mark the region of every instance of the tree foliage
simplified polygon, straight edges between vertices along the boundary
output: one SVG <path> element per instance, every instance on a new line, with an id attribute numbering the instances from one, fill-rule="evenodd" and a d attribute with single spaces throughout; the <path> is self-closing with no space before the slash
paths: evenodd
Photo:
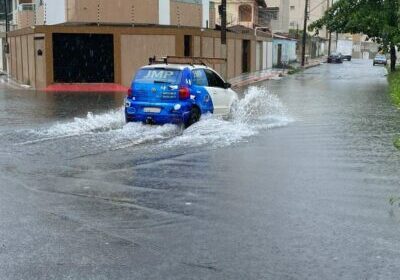
<path id="1" fill-rule="evenodd" d="M 396 52 L 395 47 L 400 45 L 399 12 L 400 5 L 399 4 L 400 0 L 339 0 L 333 4 L 331 8 L 325 13 L 324 17 L 314 22 L 309 27 L 309 31 L 318 30 L 325 26 L 330 32 L 349 33 L 355 34 L 362 33 L 366 35 L 371 39 L 381 44 L 384 49 L 390 49 L 391 54 L 392 70 L 395 70 Z"/>

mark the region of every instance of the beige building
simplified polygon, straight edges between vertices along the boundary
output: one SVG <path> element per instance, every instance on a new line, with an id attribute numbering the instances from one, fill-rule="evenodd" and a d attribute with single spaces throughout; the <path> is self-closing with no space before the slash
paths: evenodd
<path id="1" fill-rule="evenodd" d="M 10 22 L 10 30 L 18 29 L 23 28 L 34 25 L 35 23 L 35 7 L 34 0 L 12 0 L 10 8 L 12 17 L 12 19 Z"/>
<path id="2" fill-rule="evenodd" d="M 48 25 L 18 30 L 10 33 L 8 40 L 10 52 L 7 56 L 7 62 L 10 76 L 21 83 L 28 84 L 37 89 L 44 89 L 53 84 L 62 83 L 114 83 L 129 86 L 132 77 L 138 68 L 148 63 L 148 58 L 154 56 L 195 56 L 215 58 L 221 58 L 221 50 L 220 32 L 215 30 L 185 27 L 142 26 L 116 25 L 103 26 L 91 25 Z M 252 34 L 236 34 L 228 31 L 227 38 L 227 78 L 232 78 L 246 72 L 250 72 L 267 69 L 267 43 L 271 43 L 271 38 L 259 36 Z M 220 65 L 211 65 L 209 65 L 221 72 Z"/>
<path id="3" fill-rule="evenodd" d="M 35 9 L 31 10 L 34 21 L 14 31 L 10 32 L 8 38 L 9 52 L 6 56 L 8 74 L 20 83 L 28 84 L 37 89 L 44 89 L 53 84 L 66 83 L 114 83 L 129 86 L 132 77 L 138 68 L 148 63 L 148 57 L 176 56 L 221 58 L 221 31 L 213 30 L 216 20 L 215 5 L 206 0 L 144 0 L 83 0 L 35 0 Z M 246 72 L 258 71 L 268 68 L 272 63 L 270 47 L 272 39 L 267 33 L 241 32 L 230 31 L 227 35 L 227 78 L 232 78 Z M 252 6 L 252 11 L 245 22 L 257 20 L 256 13 L 258 6 Z M 221 65 L 211 65 L 216 71 L 221 71 Z"/>
<path id="4" fill-rule="evenodd" d="M 207 28 L 214 28 L 215 24 L 215 15 L 214 6 L 210 7 L 210 0 L 12 0 L 13 19 L 12 23 L 13 29 L 19 29 L 35 25 L 49 25 L 67 23 L 84 23 L 113 24 L 129 23 L 130 24 L 153 24 L 183 26 L 193 26 Z"/>
<path id="5" fill-rule="evenodd" d="M 227 0 L 227 25 L 230 26 L 240 25 L 249 28 L 254 28 L 255 26 L 259 26 L 259 16 L 260 8 L 265 8 L 266 4 L 265 0 Z M 215 8 L 215 13 L 216 23 L 220 25 L 221 21 L 220 16 L 218 11 L 218 7 L 221 3 L 221 0 L 214 0 L 213 4 Z"/>
<path id="6" fill-rule="evenodd" d="M 289 29 L 296 30 L 303 30 L 304 22 L 305 0 L 290 0 L 289 13 Z M 317 20 L 322 18 L 328 8 L 328 1 L 315 0 L 309 0 L 309 16 L 308 25 Z M 319 37 L 324 38 L 329 38 L 325 28 L 319 31 Z"/>
<path id="7" fill-rule="evenodd" d="M 288 33 L 289 31 L 290 14 L 289 13 L 289 1 L 291 0 L 267 0 L 267 10 L 268 18 L 270 19 L 270 23 L 272 32 Z"/>

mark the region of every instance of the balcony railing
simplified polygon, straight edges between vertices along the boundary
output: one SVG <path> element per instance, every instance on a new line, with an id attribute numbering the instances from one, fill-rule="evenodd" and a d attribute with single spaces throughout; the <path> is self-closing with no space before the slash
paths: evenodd
<path id="1" fill-rule="evenodd" d="M 6 26 L 5 21 L 0 21 L 0 33 L 4 33 L 6 30 Z M 17 25 L 13 24 L 10 23 L 9 26 L 9 31 L 12 31 L 17 30 Z"/>
<path id="2" fill-rule="evenodd" d="M 19 4 L 18 7 L 18 11 L 35 11 L 35 7 L 36 5 L 32 3 L 27 3 L 23 4 Z"/>

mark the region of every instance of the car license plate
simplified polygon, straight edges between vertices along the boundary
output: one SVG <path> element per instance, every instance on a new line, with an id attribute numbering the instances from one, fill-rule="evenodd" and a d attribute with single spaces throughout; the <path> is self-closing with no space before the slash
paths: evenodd
<path id="1" fill-rule="evenodd" d="M 161 112 L 161 108 L 151 107 L 146 107 L 142 110 L 146 113 L 159 113 Z"/>

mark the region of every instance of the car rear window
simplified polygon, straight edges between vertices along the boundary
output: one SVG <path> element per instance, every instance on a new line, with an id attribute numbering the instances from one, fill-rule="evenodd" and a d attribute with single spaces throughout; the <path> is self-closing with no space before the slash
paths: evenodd
<path id="1" fill-rule="evenodd" d="M 147 68 L 145 69 L 140 69 L 137 73 L 134 80 L 138 83 L 161 83 L 178 84 L 180 81 L 181 76 L 181 72 L 182 71 L 173 69 L 157 68 Z"/>

